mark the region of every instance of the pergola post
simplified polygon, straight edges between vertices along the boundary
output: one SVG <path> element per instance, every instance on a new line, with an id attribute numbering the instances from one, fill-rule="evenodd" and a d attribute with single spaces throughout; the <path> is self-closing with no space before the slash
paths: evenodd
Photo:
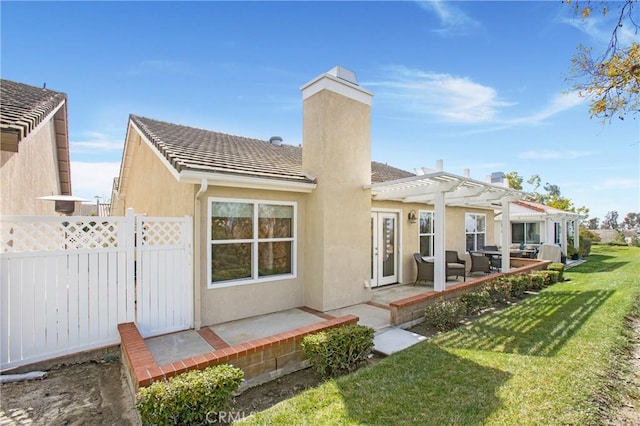
<path id="1" fill-rule="evenodd" d="M 578 253 L 579 251 L 579 240 L 580 236 L 579 235 L 579 231 L 581 219 L 582 218 L 578 217 L 574 220 L 574 247 Z"/>
<path id="2" fill-rule="evenodd" d="M 561 220 L 561 250 L 564 255 L 567 256 L 568 252 L 567 251 L 568 244 L 568 240 L 567 236 L 568 232 L 567 220 L 564 216 Z"/>
<path id="3" fill-rule="evenodd" d="M 503 198 L 501 201 L 502 208 L 501 221 L 502 234 L 501 243 L 501 249 L 502 253 L 501 258 L 501 272 L 508 272 L 510 269 L 510 254 L 511 236 L 510 213 L 510 205 L 511 201 L 510 198 Z"/>
<path id="4" fill-rule="evenodd" d="M 445 196 L 443 191 L 437 191 L 435 195 L 433 203 L 434 207 L 434 255 L 434 290 L 440 292 L 444 291 L 446 287 L 445 251 Z"/>

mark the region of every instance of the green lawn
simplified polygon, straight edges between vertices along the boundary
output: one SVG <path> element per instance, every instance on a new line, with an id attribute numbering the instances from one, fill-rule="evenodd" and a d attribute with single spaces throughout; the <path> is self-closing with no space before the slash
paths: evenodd
<path id="1" fill-rule="evenodd" d="M 587 262 L 566 272 L 569 281 L 557 284 L 507 309 L 482 317 L 470 325 L 439 336 L 386 358 L 373 366 L 325 383 L 245 420 L 241 424 L 324 425 L 355 424 L 381 425 L 414 424 L 452 425 L 599 424 L 601 412 L 594 401 L 603 399 L 603 389 L 609 389 L 612 361 L 626 343 L 624 319 L 637 305 L 640 289 L 640 248 L 596 246 Z"/>

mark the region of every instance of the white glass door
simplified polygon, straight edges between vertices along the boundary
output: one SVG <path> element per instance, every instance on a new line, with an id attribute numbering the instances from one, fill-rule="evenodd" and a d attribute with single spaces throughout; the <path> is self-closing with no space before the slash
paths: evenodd
<path id="1" fill-rule="evenodd" d="M 382 285 L 394 283 L 398 282 L 398 271 L 397 230 L 398 216 L 396 213 L 378 212 L 372 212 L 371 217 L 372 250 L 371 271 L 371 286 L 376 287 Z"/>

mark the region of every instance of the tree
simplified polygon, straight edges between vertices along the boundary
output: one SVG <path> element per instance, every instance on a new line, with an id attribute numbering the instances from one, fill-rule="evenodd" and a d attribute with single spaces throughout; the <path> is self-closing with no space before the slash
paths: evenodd
<path id="1" fill-rule="evenodd" d="M 591 230 L 595 230 L 598 229 L 600 223 L 600 219 L 597 217 L 596 217 L 589 219 L 586 223 L 586 225 L 587 229 Z"/>
<path id="2" fill-rule="evenodd" d="M 591 117 L 599 117 L 608 120 L 617 115 L 622 120 L 627 113 L 636 114 L 640 109 L 640 44 L 634 40 L 628 45 L 621 45 L 619 35 L 624 31 L 637 35 L 640 22 L 637 15 L 637 0 L 625 0 L 621 2 L 612 2 L 602 1 L 594 8 L 595 1 L 587 0 L 578 0 L 573 2 L 574 7 L 573 12 L 583 20 L 594 19 L 592 15 L 594 10 L 598 10 L 605 16 L 611 13 L 616 13 L 616 22 L 612 32 L 609 45 L 601 55 L 593 56 L 592 49 L 581 45 L 577 47 L 578 52 L 573 58 L 570 72 L 574 82 L 574 88 L 581 96 L 590 98 L 590 111 Z M 572 4 L 571 0 L 565 0 L 567 4 Z"/>
<path id="3" fill-rule="evenodd" d="M 513 171 L 505 174 L 505 178 L 506 178 L 508 183 L 508 187 L 517 190 L 522 190 L 523 186 L 522 188 L 523 177 L 519 175 L 517 171 Z"/>
<path id="4" fill-rule="evenodd" d="M 527 184 L 531 185 L 533 188 L 525 198 L 526 200 L 540 203 L 560 210 L 576 212 L 582 214 L 586 218 L 590 210 L 585 206 L 576 208 L 571 201 L 571 200 L 561 195 L 560 187 L 557 185 L 546 182 L 543 187 L 545 193 L 537 192 L 541 185 L 542 180 L 538 174 L 534 174 L 527 180 Z M 513 189 L 519 190 L 523 189 L 522 185 L 523 179 L 516 171 L 512 171 L 505 174 L 509 187 Z"/>
<path id="5" fill-rule="evenodd" d="M 618 216 L 619 216 L 617 211 L 609 211 L 605 216 L 603 220 L 601 225 L 601 229 L 610 229 L 617 230 L 618 228 Z"/>
<path id="6" fill-rule="evenodd" d="M 639 228 L 640 226 L 640 213 L 636 213 L 630 212 L 624 217 L 622 221 L 621 226 L 623 229 L 632 229 Z"/>

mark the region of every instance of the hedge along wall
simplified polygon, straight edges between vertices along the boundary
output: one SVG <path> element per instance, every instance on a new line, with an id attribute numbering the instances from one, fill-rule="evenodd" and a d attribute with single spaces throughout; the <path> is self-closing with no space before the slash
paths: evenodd
<path id="1" fill-rule="evenodd" d="M 301 345 L 303 338 L 308 335 L 332 328 L 357 323 L 359 318 L 353 315 L 346 315 L 341 317 L 330 319 L 272 336 L 224 348 L 160 366 L 156 362 L 134 323 L 119 324 L 118 328 L 121 338 L 122 357 L 130 387 L 134 396 L 140 387 L 145 387 L 156 381 L 167 379 L 187 371 L 225 363 L 243 369 L 245 381 L 241 388 L 245 388 L 269 381 L 288 373 L 304 368 L 309 365 Z"/>
<path id="2" fill-rule="evenodd" d="M 449 300 L 458 298 L 464 293 L 478 290 L 486 283 L 499 277 L 520 274 L 540 270 L 546 270 L 551 261 L 521 258 L 510 258 L 510 264 L 512 269 L 506 273 L 499 273 L 475 278 L 471 281 L 453 285 L 447 288 L 442 292 L 429 291 L 419 295 L 406 298 L 390 303 L 391 317 L 391 325 L 397 326 L 403 328 L 408 328 L 424 320 L 424 314 L 426 306 L 437 302 L 442 299 Z"/>

